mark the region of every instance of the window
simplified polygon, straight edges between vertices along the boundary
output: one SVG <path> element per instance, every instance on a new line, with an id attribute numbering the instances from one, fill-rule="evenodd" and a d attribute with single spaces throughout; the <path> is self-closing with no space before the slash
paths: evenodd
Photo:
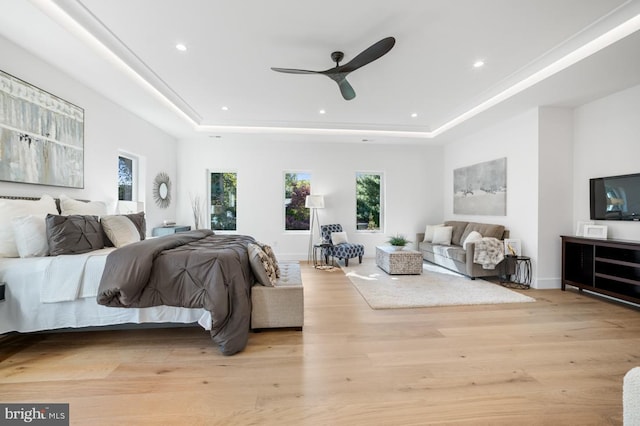
<path id="1" fill-rule="evenodd" d="M 383 198 L 382 189 L 382 174 L 378 173 L 356 172 L 356 214 L 357 230 L 380 231 L 383 216 L 382 205 Z"/>
<path id="2" fill-rule="evenodd" d="M 137 201 L 137 186 L 137 160 L 133 157 L 119 155 L 118 160 L 118 200 L 127 201 Z"/>
<path id="3" fill-rule="evenodd" d="M 223 172 L 212 172 L 210 175 L 210 221 L 212 230 L 237 230 L 236 224 L 237 210 L 237 173 Z"/>
<path id="4" fill-rule="evenodd" d="M 310 174 L 306 173 L 285 173 L 285 186 L 284 190 L 285 206 L 285 230 L 310 230 L 310 210 L 305 207 L 306 196 L 310 194 L 311 190 L 310 180 L 311 180 Z"/>

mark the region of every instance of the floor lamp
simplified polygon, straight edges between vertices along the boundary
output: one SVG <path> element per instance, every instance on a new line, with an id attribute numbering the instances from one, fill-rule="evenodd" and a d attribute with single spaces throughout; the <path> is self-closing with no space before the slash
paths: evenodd
<path id="1" fill-rule="evenodd" d="M 310 232 L 308 254 L 308 261 L 310 264 L 312 257 L 313 245 L 313 241 L 316 225 L 318 229 L 318 235 L 320 235 L 320 223 L 319 225 L 317 210 L 325 207 L 323 195 L 308 195 L 305 200 L 305 207 L 311 209 L 310 219 Z"/>

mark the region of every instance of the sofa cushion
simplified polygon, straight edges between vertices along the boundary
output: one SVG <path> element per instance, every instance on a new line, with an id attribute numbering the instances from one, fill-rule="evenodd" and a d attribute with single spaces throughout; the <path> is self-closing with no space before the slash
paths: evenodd
<path id="1" fill-rule="evenodd" d="M 444 226 L 452 226 L 453 228 L 451 242 L 451 244 L 461 246 L 463 241 L 462 236 L 469 222 L 463 221 L 446 221 Z"/>
<path id="2" fill-rule="evenodd" d="M 478 223 L 474 222 L 469 222 L 465 229 L 460 241 L 464 241 L 469 234 L 474 231 L 478 232 L 484 237 L 495 238 L 500 240 L 503 239 L 504 229 L 505 229 L 503 225 L 491 224 Z"/>
<path id="3" fill-rule="evenodd" d="M 457 261 L 462 263 L 466 263 L 466 251 L 460 247 L 456 246 L 434 246 L 433 251 L 434 255 Z"/>
<path id="4" fill-rule="evenodd" d="M 448 246 L 451 245 L 453 227 L 449 226 L 443 226 L 434 229 L 432 241 L 433 244 L 440 244 Z"/>
<path id="5" fill-rule="evenodd" d="M 432 253 L 434 252 L 434 246 L 431 242 L 427 242 L 423 241 L 418 243 L 418 250 L 425 252 Z"/>

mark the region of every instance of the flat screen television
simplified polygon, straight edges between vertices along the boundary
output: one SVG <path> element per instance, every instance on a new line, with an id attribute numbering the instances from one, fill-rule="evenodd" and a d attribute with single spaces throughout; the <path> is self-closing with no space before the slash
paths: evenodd
<path id="1" fill-rule="evenodd" d="M 591 220 L 609 220 L 640 221 L 640 173 L 634 174 L 595 178 L 590 179 L 590 216 Z"/>

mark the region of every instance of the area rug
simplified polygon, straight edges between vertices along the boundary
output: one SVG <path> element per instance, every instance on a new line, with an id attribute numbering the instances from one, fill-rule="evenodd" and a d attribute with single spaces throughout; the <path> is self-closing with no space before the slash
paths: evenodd
<path id="1" fill-rule="evenodd" d="M 374 259 L 364 259 L 362 264 L 355 264 L 342 268 L 346 275 L 372 309 L 384 309 L 460 305 L 494 304 L 534 302 L 533 298 L 481 279 L 472 280 L 449 270 L 424 262 L 422 275 L 389 275 L 377 266 Z"/>

